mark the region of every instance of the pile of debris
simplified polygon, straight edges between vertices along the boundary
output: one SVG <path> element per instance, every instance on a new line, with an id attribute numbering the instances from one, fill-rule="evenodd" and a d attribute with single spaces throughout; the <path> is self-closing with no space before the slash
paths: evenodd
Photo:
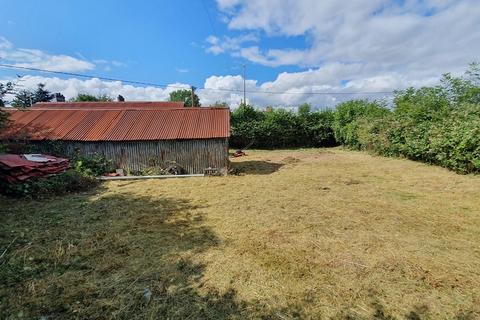
<path id="1" fill-rule="evenodd" d="M 62 158 L 58 158 L 53 156 L 40 154 L 25 154 L 21 155 L 11 154 L 0 154 L 0 179 L 9 183 L 21 182 L 34 177 L 44 177 L 63 172 L 69 168 L 69 160 Z"/>

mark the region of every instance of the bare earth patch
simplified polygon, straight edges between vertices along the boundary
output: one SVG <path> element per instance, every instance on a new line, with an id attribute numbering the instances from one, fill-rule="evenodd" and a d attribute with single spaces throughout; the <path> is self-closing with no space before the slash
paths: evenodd
<path id="1" fill-rule="evenodd" d="M 19 201 L 0 198 L 0 254 L 11 244 L 0 261 L 0 317 L 102 318 L 141 319 L 182 318 L 239 319 L 247 318 L 422 319 L 475 319 L 480 317 L 480 176 L 458 175 L 447 170 L 410 161 L 377 157 L 336 149 L 308 149 L 275 151 L 248 151 L 248 156 L 232 160 L 240 175 L 236 176 L 109 183 L 96 193 L 58 198 L 48 202 Z"/>

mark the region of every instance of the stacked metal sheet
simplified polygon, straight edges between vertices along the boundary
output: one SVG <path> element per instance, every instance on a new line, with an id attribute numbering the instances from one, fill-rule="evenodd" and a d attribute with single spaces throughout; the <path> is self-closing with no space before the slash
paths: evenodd
<path id="1" fill-rule="evenodd" d="M 0 180 L 12 183 L 21 182 L 36 177 L 44 177 L 63 172 L 69 168 L 69 160 L 62 158 L 58 158 L 53 156 L 40 154 L 19 155 L 13 154 L 2 154 L 0 157 Z"/>

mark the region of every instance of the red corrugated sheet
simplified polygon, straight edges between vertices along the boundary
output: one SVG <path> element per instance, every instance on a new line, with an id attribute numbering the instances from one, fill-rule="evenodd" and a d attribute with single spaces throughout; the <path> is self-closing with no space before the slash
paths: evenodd
<path id="1" fill-rule="evenodd" d="M 210 108 L 202 107 L 192 108 L 178 107 L 173 107 L 173 103 L 135 102 L 103 102 L 101 103 L 40 103 L 25 111 L 15 110 L 9 110 L 11 123 L 0 138 L 5 139 L 58 140 L 81 141 L 120 141 L 153 140 L 198 139 L 213 138 L 225 138 L 230 136 L 230 112 L 228 108 Z"/>
<path id="2" fill-rule="evenodd" d="M 10 154 L 0 155 L 0 180 L 6 181 L 12 183 L 23 181 L 35 177 L 42 177 L 63 172 L 69 168 L 69 162 L 67 159 L 59 158 L 47 155 L 39 155 L 44 158 L 49 159 L 49 161 L 43 162 L 38 162 L 30 161 L 20 155 Z"/>

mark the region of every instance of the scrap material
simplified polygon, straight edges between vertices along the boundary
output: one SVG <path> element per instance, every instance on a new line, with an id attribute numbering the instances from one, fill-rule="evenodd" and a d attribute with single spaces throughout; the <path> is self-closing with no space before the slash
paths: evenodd
<path id="1" fill-rule="evenodd" d="M 69 168 L 69 162 L 67 159 L 54 157 L 49 155 L 43 155 L 36 154 L 35 157 L 37 161 L 28 160 L 24 155 L 8 154 L 2 154 L 0 157 L 0 180 L 1 180 L 11 183 L 21 182 L 34 177 L 43 177 L 63 172 Z M 39 158 L 44 159 L 47 161 L 38 161 Z"/>

